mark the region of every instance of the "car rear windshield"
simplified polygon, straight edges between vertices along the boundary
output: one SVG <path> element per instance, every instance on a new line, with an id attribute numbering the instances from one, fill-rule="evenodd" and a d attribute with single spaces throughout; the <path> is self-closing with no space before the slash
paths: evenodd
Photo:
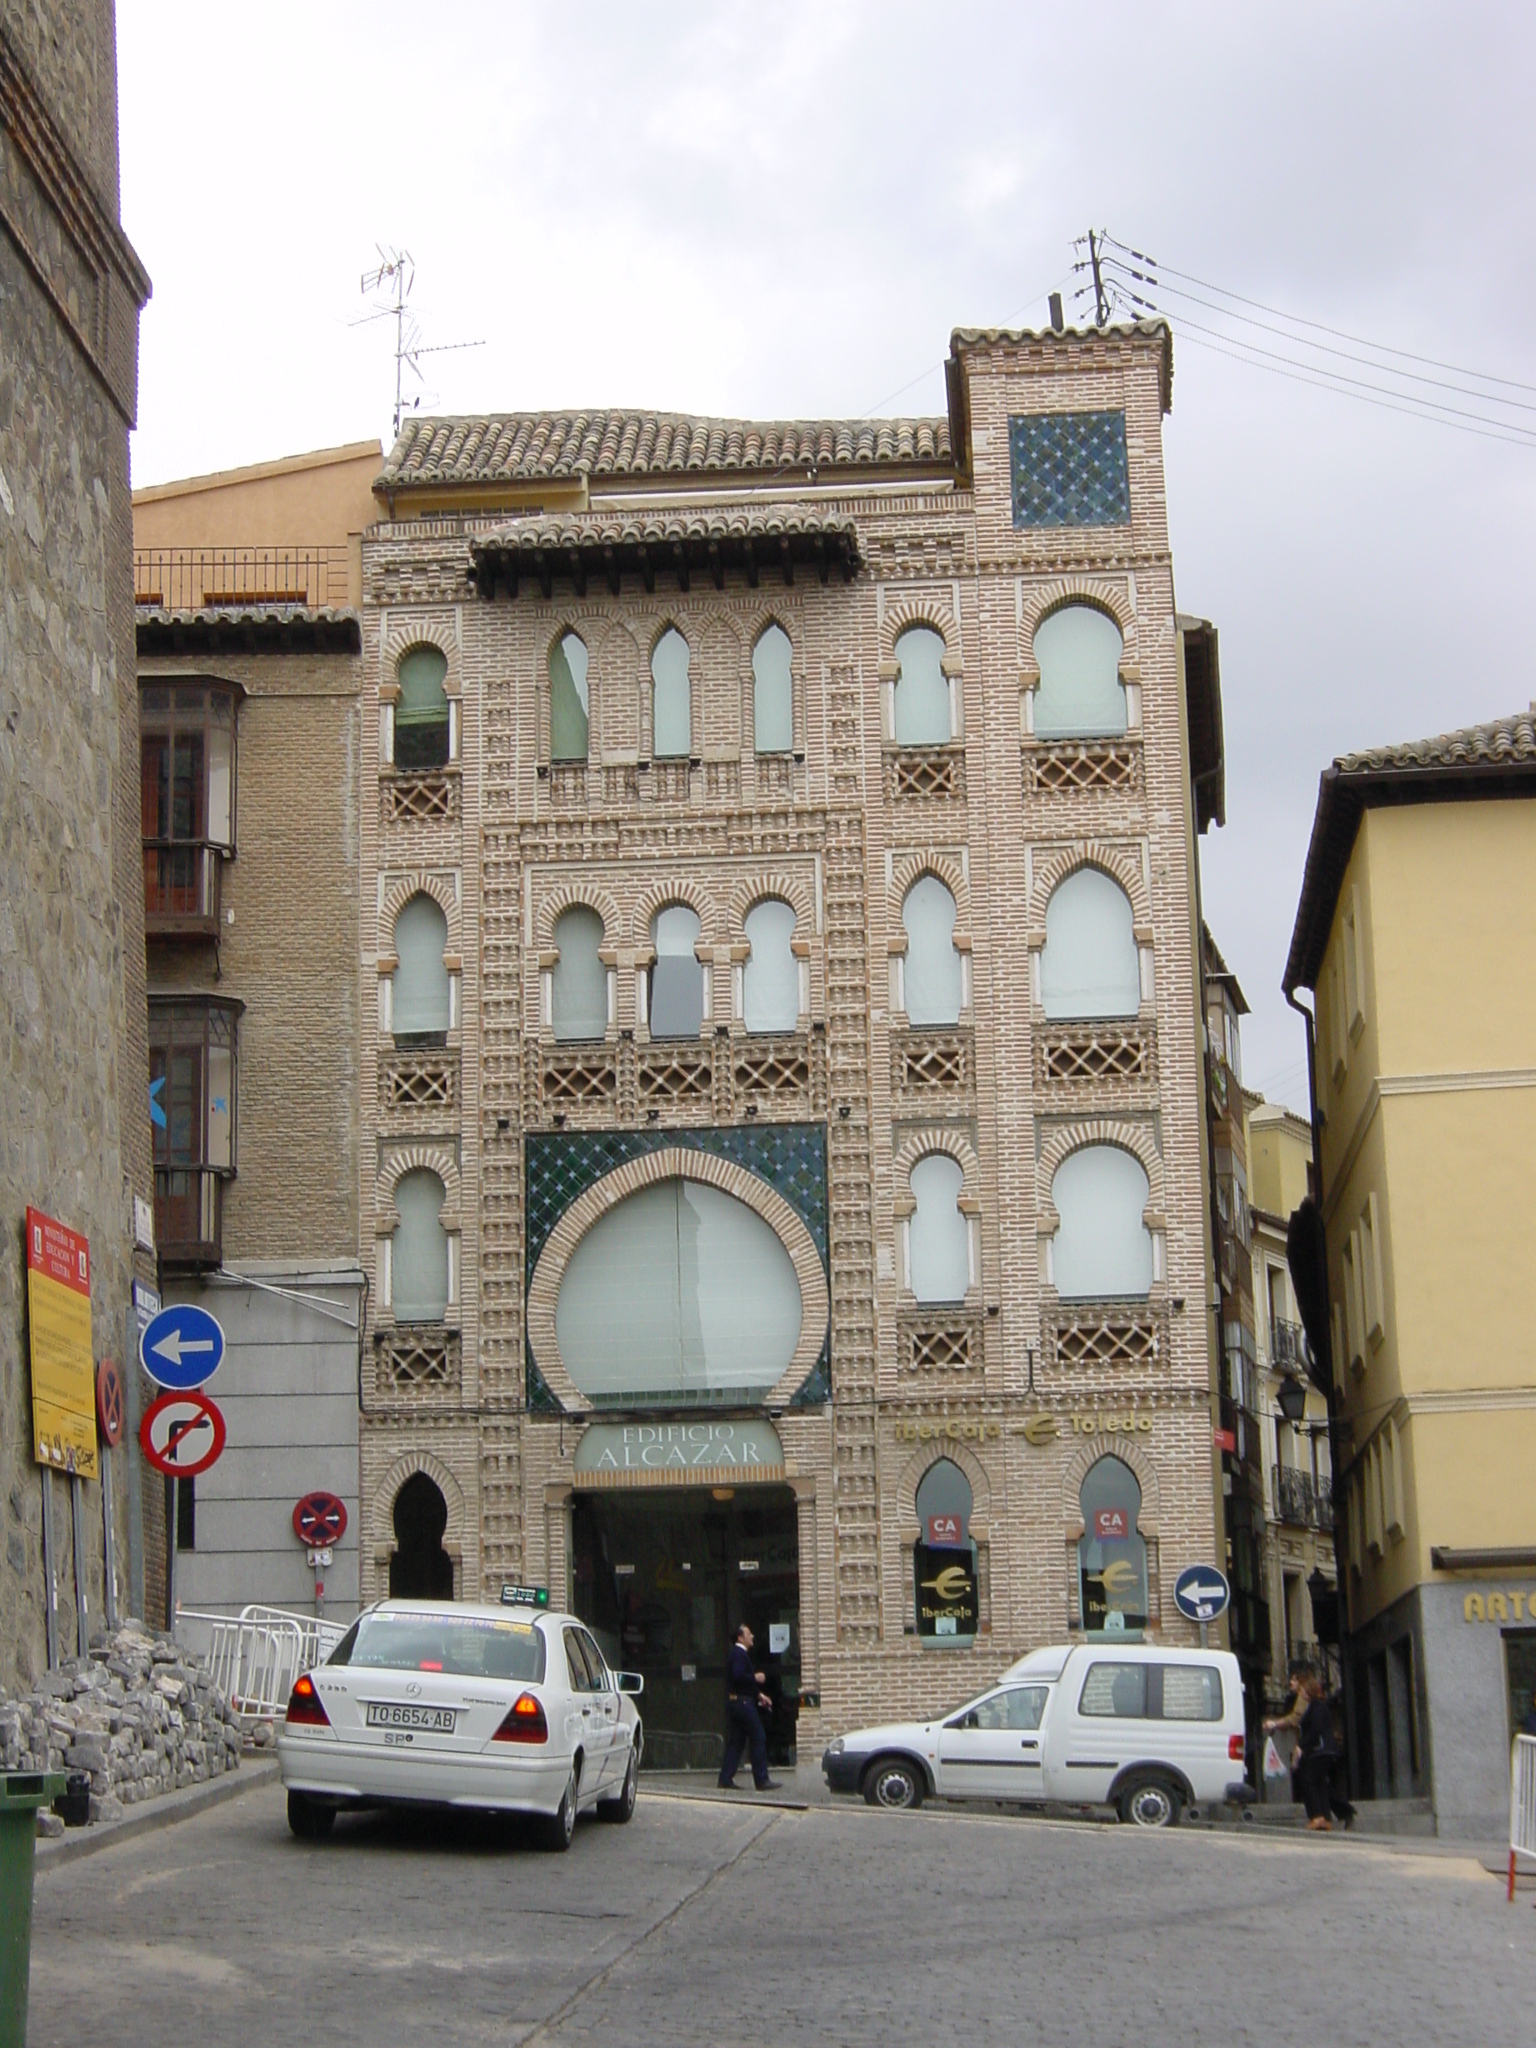
<path id="1" fill-rule="evenodd" d="M 396 1670 L 425 1670 L 458 1676 L 537 1683 L 545 1677 L 545 1647 L 542 1634 L 532 1623 L 470 1616 L 447 1616 L 390 1613 L 365 1615 L 350 1629 L 328 1661 L 333 1664 Z"/>

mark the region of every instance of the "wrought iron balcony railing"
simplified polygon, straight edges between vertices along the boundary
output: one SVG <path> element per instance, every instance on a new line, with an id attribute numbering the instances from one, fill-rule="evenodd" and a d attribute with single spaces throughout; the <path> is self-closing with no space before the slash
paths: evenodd
<path id="1" fill-rule="evenodd" d="M 144 840 L 143 859 L 146 936 L 153 937 L 216 937 L 219 932 L 222 859 L 220 849 L 206 841 Z"/>
<path id="2" fill-rule="evenodd" d="M 1277 1366 L 1294 1368 L 1304 1374 L 1312 1360 L 1303 1327 L 1298 1323 L 1276 1318 L 1270 1322 L 1271 1362 Z"/>
<path id="3" fill-rule="evenodd" d="M 1314 1479 L 1311 1473 L 1301 1468 L 1277 1464 L 1272 1467 L 1272 1493 L 1275 1515 L 1278 1520 L 1298 1526 L 1329 1529 L 1333 1520 L 1331 1478 Z"/>
<path id="4" fill-rule="evenodd" d="M 155 1224 L 157 1247 L 163 1268 L 191 1270 L 216 1270 L 222 1265 L 222 1210 L 223 1176 L 207 1168 L 155 1168 Z"/>
<path id="5" fill-rule="evenodd" d="M 348 549 L 344 546 L 271 546 L 184 547 L 135 551 L 135 604 L 146 609 L 185 611 L 216 608 L 294 606 L 316 609 L 348 605 Z"/>

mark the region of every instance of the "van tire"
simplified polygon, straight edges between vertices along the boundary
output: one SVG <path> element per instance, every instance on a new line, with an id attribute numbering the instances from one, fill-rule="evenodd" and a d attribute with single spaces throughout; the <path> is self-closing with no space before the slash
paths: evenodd
<path id="1" fill-rule="evenodd" d="M 1134 1777 L 1123 1789 L 1118 1799 L 1118 1812 L 1121 1822 L 1147 1828 L 1161 1828 L 1178 1826 L 1183 1802 L 1178 1788 L 1168 1779 L 1154 1773 Z"/>
<path id="2" fill-rule="evenodd" d="M 863 1795 L 869 1805 L 888 1810 L 914 1810 L 922 1805 L 926 1790 L 922 1772 L 915 1766 L 900 1758 L 891 1757 L 879 1760 L 866 1769 L 862 1782 Z"/>

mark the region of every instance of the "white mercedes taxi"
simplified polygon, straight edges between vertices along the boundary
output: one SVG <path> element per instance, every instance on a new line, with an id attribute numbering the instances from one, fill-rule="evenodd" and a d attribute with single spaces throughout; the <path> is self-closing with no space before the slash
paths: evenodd
<path id="1" fill-rule="evenodd" d="M 643 1736 L 634 1697 L 644 1689 L 640 1675 L 611 1672 L 597 1642 L 577 1618 L 536 1605 L 543 1589 L 508 1588 L 501 1606 L 390 1598 L 364 1611 L 325 1662 L 297 1679 L 277 1742 L 291 1830 L 306 1840 L 329 1834 L 339 1809 L 386 1805 L 450 1806 L 534 1815 L 545 1847 L 567 1849 L 580 1811 L 623 1824 L 633 1815 Z"/>

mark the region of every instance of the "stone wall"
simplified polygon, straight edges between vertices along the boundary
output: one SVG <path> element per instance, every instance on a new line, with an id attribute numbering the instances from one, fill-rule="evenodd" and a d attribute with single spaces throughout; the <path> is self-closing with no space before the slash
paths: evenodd
<path id="1" fill-rule="evenodd" d="M 5 116 L 0 215 L 0 763 L 0 995 L 4 1026 L 0 1079 L 0 1461 L 6 1546 L 0 1569 L 0 1685 L 31 1681 L 46 1663 L 40 1472 L 32 1462 L 23 1224 L 28 1203 L 55 1214 L 90 1240 L 94 1353 L 123 1356 L 131 1276 L 153 1279 L 153 1261 L 133 1262 L 132 1196 L 149 1197 L 141 886 L 137 826 L 137 712 L 133 665 L 128 433 L 134 400 L 137 309 L 149 287 L 116 223 L 116 129 L 112 10 L 105 4 L 6 6 L 0 21 L 0 98 Z M 77 1646 L 67 1486 L 54 1480 L 62 1649 Z M 83 1519 L 90 1626 L 103 1614 L 101 1491 L 87 1484 Z M 116 1454 L 120 1590 L 127 1596 L 129 1453 Z"/>

